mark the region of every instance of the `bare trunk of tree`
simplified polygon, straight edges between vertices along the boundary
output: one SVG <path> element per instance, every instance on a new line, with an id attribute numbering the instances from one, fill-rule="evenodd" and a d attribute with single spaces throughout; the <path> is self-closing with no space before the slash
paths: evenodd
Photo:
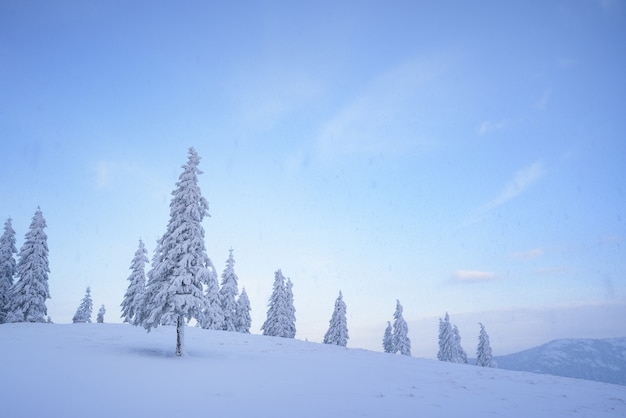
<path id="1" fill-rule="evenodd" d="M 177 335 L 176 350 L 176 356 L 184 356 L 184 330 L 185 324 L 183 315 L 179 315 L 177 319 L 177 324 L 176 331 Z"/>

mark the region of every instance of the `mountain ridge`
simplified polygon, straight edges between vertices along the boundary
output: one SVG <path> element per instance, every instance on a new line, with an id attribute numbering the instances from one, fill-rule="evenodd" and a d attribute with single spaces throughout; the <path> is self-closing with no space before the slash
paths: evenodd
<path id="1" fill-rule="evenodd" d="M 574 378 L 591 380 L 622 385 L 626 385 L 626 337 L 619 338 L 595 339 L 581 339 L 569 338 L 553 340 L 545 344 L 522 351 L 504 356 L 494 356 L 499 368 L 509 370 L 522 371 Z"/>

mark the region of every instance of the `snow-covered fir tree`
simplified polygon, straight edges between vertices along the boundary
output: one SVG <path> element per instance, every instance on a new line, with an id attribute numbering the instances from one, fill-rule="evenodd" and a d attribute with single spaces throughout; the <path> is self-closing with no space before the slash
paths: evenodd
<path id="1" fill-rule="evenodd" d="M 15 232 L 12 227 L 12 219 L 8 218 L 4 225 L 4 231 L 0 239 L 0 324 L 5 322 L 5 318 L 8 310 L 11 297 L 11 289 L 14 283 L 14 279 L 17 268 L 16 260 L 14 255 L 17 254 Z"/>
<path id="2" fill-rule="evenodd" d="M 236 331 L 236 308 L 237 310 L 236 298 L 238 294 L 238 278 L 234 270 L 235 261 L 233 255 L 233 249 L 229 249 L 229 257 L 226 262 L 226 266 L 222 274 L 221 287 L 219 291 L 220 302 L 223 315 L 223 329 L 227 331 Z"/>
<path id="3" fill-rule="evenodd" d="M 145 265 L 149 262 L 143 241 L 140 238 L 138 246 L 130 265 L 131 274 L 128 278 L 129 284 L 121 304 L 122 312 L 122 317 L 126 323 L 134 324 L 138 313 L 141 309 L 145 290 L 146 282 Z"/>
<path id="4" fill-rule="evenodd" d="M 460 334 L 456 325 L 454 325 L 452 329 L 454 337 L 454 342 L 455 358 L 457 363 L 465 364 L 469 364 L 467 355 L 461 345 L 461 339 Z"/>
<path id="5" fill-rule="evenodd" d="M 461 346 L 461 341 L 459 332 L 457 327 L 451 324 L 447 311 L 444 320 L 439 319 L 439 349 L 437 357 L 440 361 L 444 361 L 464 364 L 468 363 L 467 355 Z"/>
<path id="6" fill-rule="evenodd" d="M 343 299 L 341 290 L 335 302 L 333 313 L 329 322 L 329 327 L 324 337 L 323 343 L 328 344 L 343 346 L 345 347 L 349 338 L 347 325 L 346 310 L 346 305 Z"/>
<path id="7" fill-rule="evenodd" d="M 205 299 L 205 308 L 202 313 L 202 316 L 198 319 L 198 323 L 203 329 L 218 330 L 224 330 L 224 314 L 221 306 L 219 290 L 219 286 L 216 273 L 212 272 L 203 282 L 205 289 L 204 295 Z"/>
<path id="8" fill-rule="evenodd" d="M 148 273 L 148 282 L 139 321 L 148 331 L 160 325 L 163 320 L 176 320 L 176 356 L 184 355 L 184 334 L 185 320 L 202 318 L 203 311 L 207 308 L 206 299 L 203 293 L 203 283 L 214 277 L 214 267 L 206 253 L 202 221 L 208 214 L 209 202 L 202 196 L 198 183 L 198 175 L 202 173 L 198 168 L 200 158 L 194 148 L 189 148 L 188 161 L 185 165 L 173 192 L 170 204 L 170 217 L 165 233 L 158 241 L 151 269 Z"/>
<path id="9" fill-rule="evenodd" d="M 12 286 L 9 305 L 5 322 L 45 322 L 47 314 L 46 299 L 50 298 L 48 279 L 49 270 L 47 236 L 44 231 L 47 225 L 40 208 L 37 208 L 28 231 L 25 236 L 25 241 L 18 254 L 17 271 L 18 281 Z"/>
<path id="10" fill-rule="evenodd" d="M 383 340 L 383 348 L 385 353 L 394 353 L 396 352 L 394 348 L 393 341 L 393 333 L 391 324 L 388 320 L 387 322 L 387 326 L 384 333 Z"/>
<path id="11" fill-rule="evenodd" d="M 104 316 L 106 312 L 106 309 L 104 304 L 102 304 L 98 312 L 97 317 L 97 323 L 104 323 Z"/>
<path id="12" fill-rule="evenodd" d="M 410 340 L 408 336 L 408 326 L 406 322 L 403 317 L 403 308 L 398 299 L 397 301 L 396 310 L 394 314 L 393 335 L 392 337 L 394 353 L 401 352 L 399 353 L 403 355 L 410 356 L 411 344 Z"/>
<path id="13" fill-rule="evenodd" d="M 82 300 L 73 318 L 73 323 L 91 323 L 91 317 L 93 309 L 93 304 L 91 296 L 91 292 L 90 287 L 87 287 L 85 295 Z"/>
<path id="14" fill-rule="evenodd" d="M 289 318 L 290 314 L 287 304 L 287 298 L 286 281 L 280 269 L 275 272 L 275 278 L 272 292 L 268 306 L 267 317 L 261 328 L 263 335 L 283 337 L 287 338 L 290 334 Z"/>
<path id="15" fill-rule="evenodd" d="M 286 303 L 287 313 L 287 338 L 295 338 L 296 332 L 296 324 L 295 326 L 296 318 L 295 313 L 296 311 L 294 303 L 293 290 L 293 284 L 290 278 L 287 279 L 285 286 Z"/>
<path id="16" fill-rule="evenodd" d="M 483 324 L 479 323 L 480 328 L 479 339 L 476 355 L 476 366 L 496 368 L 497 366 L 495 360 L 493 359 L 492 352 L 490 345 L 489 337 L 487 333 Z"/>
<path id="17" fill-rule="evenodd" d="M 437 357 L 440 361 L 452 362 L 454 357 L 454 343 L 451 325 L 449 319 L 449 314 L 446 312 L 444 319 L 439 318 L 439 329 L 438 342 L 439 348 L 438 352 Z"/>
<path id="18" fill-rule="evenodd" d="M 235 320 L 236 331 L 242 333 L 250 333 L 251 321 L 250 310 L 251 312 L 250 302 L 246 292 L 245 288 L 243 288 L 237 300 L 236 313 L 236 322 Z"/>

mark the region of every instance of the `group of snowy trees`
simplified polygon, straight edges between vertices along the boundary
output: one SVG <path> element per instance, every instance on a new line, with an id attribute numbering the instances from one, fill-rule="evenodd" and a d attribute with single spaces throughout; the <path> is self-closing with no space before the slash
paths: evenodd
<path id="1" fill-rule="evenodd" d="M 202 196 L 198 182 L 200 156 L 190 147 L 188 158 L 174 190 L 170 204 L 170 218 L 164 234 L 157 242 L 150 271 L 145 275 L 145 265 L 148 261 L 145 248 L 141 240 L 130 267 L 132 272 L 128 279 L 130 283 L 122 301 L 122 316 L 125 322 L 145 327 L 148 331 L 160 325 L 176 325 L 177 334 L 176 355 L 184 354 L 184 325 L 193 319 L 203 328 L 242 332 L 247 333 L 250 327 L 250 304 L 244 288 L 237 299 L 237 277 L 234 272 L 234 259 L 231 251 L 222 278 L 222 286 L 220 290 L 214 266 L 206 253 L 202 221 L 208 214 L 209 202 Z"/>
<path id="2" fill-rule="evenodd" d="M 408 326 L 403 317 L 403 307 L 397 299 L 396 308 L 393 316 L 394 320 L 393 327 L 389 321 L 387 323 L 383 338 L 383 348 L 385 352 L 394 354 L 400 352 L 401 355 L 411 356 L 411 343 L 408 334 Z"/>
<path id="3" fill-rule="evenodd" d="M 48 283 L 48 272 L 49 274 L 47 236 L 44 231 L 47 225 L 40 208 L 37 208 L 22 246 L 18 253 L 16 247 L 15 231 L 13 230 L 11 217 L 5 222 L 3 234 L 0 238 L 0 323 L 21 322 L 50 322 L 45 301 L 50 298 Z M 13 256 L 17 253 L 17 263 Z M 19 278 L 15 283 L 14 277 Z"/>
<path id="4" fill-rule="evenodd" d="M 87 287 L 85 295 L 81 301 L 72 319 L 73 323 L 91 323 L 91 319 L 93 308 L 93 302 L 91 296 L 91 291 L 90 287 Z M 106 305 L 102 304 L 97 315 L 97 323 L 104 323 L 104 316 L 106 312 L 105 306 Z"/>
<path id="5" fill-rule="evenodd" d="M 439 346 L 437 357 L 440 361 L 444 361 L 465 364 L 469 363 L 465 352 L 461 345 L 461 339 L 457 326 L 450 323 L 449 316 L 447 312 L 444 319 L 439 318 L 439 334 L 438 338 Z M 492 357 L 492 352 L 487 334 L 484 325 L 480 323 L 479 341 L 476 354 L 476 365 L 484 367 L 497 367 Z"/>

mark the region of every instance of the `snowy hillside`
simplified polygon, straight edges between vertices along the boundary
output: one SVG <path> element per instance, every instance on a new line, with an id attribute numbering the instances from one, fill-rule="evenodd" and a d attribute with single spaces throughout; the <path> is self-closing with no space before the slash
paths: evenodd
<path id="1" fill-rule="evenodd" d="M 174 357 L 175 331 L 172 327 L 160 327 L 148 334 L 143 329 L 121 324 L 75 324 L 59 325 L 19 323 L 0 325 L 0 356 L 3 360 L 0 402 L 3 417 L 173 417 L 196 416 L 234 417 L 361 417 L 418 416 L 431 418 L 465 416 L 548 417 L 626 417 L 626 395 L 623 386 L 544 375 L 474 367 L 280 338 L 188 328 L 186 332 L 187 357 Z"/>
<path id="2" fill-rule="evenodd" d="M 499 367 L 504 369 L 526 371 L 593 380 L 618 384 L 626 385 L 626 338 L 618 338 L 616 339 L 561 339 L 521 352 L 496 358 Z"/>

